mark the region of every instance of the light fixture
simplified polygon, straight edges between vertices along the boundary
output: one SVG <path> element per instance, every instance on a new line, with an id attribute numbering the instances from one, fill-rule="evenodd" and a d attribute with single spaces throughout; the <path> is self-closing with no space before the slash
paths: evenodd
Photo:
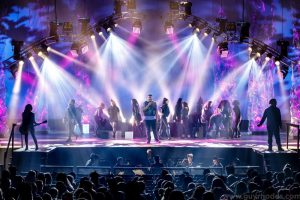
<path id="1" fill-rule="evenodd" d="M 184 7 L 184 13 L 187 17 L 188 16 L 192 15 L 192 8 L 191 10 L 192 6 L 192 3 L 187 1 L 183 1 L 179 4 Z"/>
<path id="2" fill-rule="evenodd" d="M 141 20 L 138 19 L 134 21 L 132 28 L 132 32 L 135 34 L 140 34 L 141 32 L 142 25 Z"/>
<path id="3" fill-rule="evenodd" d="M 229 52 L 228 49 L 228 42 L 223 42 L 219 44 L 218 47 L 218 51 L 220 55 L 221 58 L 225 58 L 227 57 Z"/>
<path id="4" fill-rule="evenodd" d="M 83 35 L 87 35 L 88 33 L 89 26 L 90 20 L 90 18 L 79 18 L 79 20 L 78 20 L 81 24 L 81 34 Z"/>
<path id="5" fill-rule="evenodd" d="M 211 33 L 211 29 L 207 28 L 204 33 L 205 36 L 207 36 Z"/>
<path id="6" fill-rule="evenodd" d="M 79 55 L 87 53 L 89 49 L 87 43 L 83 41 L 79 41 L 81 42 L 74 42 L 72 43 L 70 51 L 73 57 L 78 57 Z"/>
<path id="7" fill-rule="evenodd" d="M 127 9 L 131 10 L 135 10 L 136 8 L 136 1 L 134 0 L 128 0 L 127 5 Z"/>
<path id="8" fill-rule="evenodd" d="M 272 54 L 271 53 L 267 53 L 266 57 L 265 58 L 266 61 L 270 61 L 271 57 L 272 59 Z"/>
<path id="9" fill-rule="evenodd" d="M 280 65 L 281 58 L 279 57 L 275 57 L 275 65 L 278 66 Z"/>
<path id="10" fill-rule="evenodd" d="M 167 35 L 171 35 L 174 34 L 174 26 L 171 21 L 166 21 L 165 24 L 165 31 Z"/>

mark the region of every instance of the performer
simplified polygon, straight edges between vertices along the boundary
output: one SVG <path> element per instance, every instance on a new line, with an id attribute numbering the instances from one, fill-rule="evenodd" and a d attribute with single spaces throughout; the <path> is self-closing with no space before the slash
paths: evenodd
<path id="1" fill-rule="evenodd" d="M 77 108 L 76 106 L 76 121 L 78 125 L 80 132 L 81 135 L 83 135 L 83 131 L 82 118 L 83 110 L 80 104 Z"/>
<path id="2" fill-rule="evenodd" d="M 102 102 L 95 112 L 94 117 L 95 121 L 97 125 L 96 132 L 97 135 L 101 133 L 100 132 L 104 130 L 108 130 L 110 129 L 110 125 L 109 125 L 107 116 L 105 115 L 103 111 L 105 107 L 105 104 L 103 103 Z"/>
<path id="3" fill-rule="evenodd" d="M 228 100 L 222 100 L 220 103 L 222 118 L 224 119 L 222 120 L 224 127 L 225 132 L 227 135 L 228 133 L 227 138 L 232 138 L 233 134 L 232 136 L 232 125 L 231 127 L 232 121 L 232 110 L 230 104 Z"/>
<path id="4" fill-rule="evenodd" d="M 180 122 L 181 124 L 182 116 L 182 98 L 179 98 L 177 101 L 177 102 L 175 106 L 175 112 L 173 118 L 173 120 L 176 122 Z"/>
<path id="5" fill-rule="evenodd" d="M 188 137 L 189 131 L 189 117 L 188 119 L 189 111 L 189 107 L 187 102 L 183 102 L 182 105 L 181 117 L 183 126 L 183 137 L 186 138 Z"/>
<path id="6" fill-rule="evenodd" d="M 68 106 L 66 114 L 66 120 L 65 118 L 67 125 L 68 123 L 69 136 L 67 141 L 65 142 L 71 142 L 72 140 L 71 138 L 74 133 L 74 128 L 76 124 L 77 120 L 77 114 L 75 106 L 75 100 L 73 99 L 72 98 Z"/>
<path id="7" fill-rule="evenodd" d="M 207 136 L 207 130 L 209 125 L 209 121 L 211 117 L 213 114 L 212 105 L 212 101 L 208 101 L 204 106 L 202 112 L 201 118 L 201 122 L 203 127 L 203 138 L 206 138 Z"/>
<path id="8" fill-rule="evenodd" d="M 33 108 L 31 104 L 27 104 L 22 114 L 22 122 L 20 127 L 20 131 L 22 135 L 23 133 L 25 137 L 25 143 L 26 147 L 25 150 L 28 150 L 28 133 L 29 131 L 31 135 L 35 144 L 35 150 L 38 150 L 38 146 L 36 137 L 35 136 L 35 131 L 34 126 L 38 124 L 38 123 L 35 122 L 35 115 L 32 111 Z"/>
<path id="9" fill-rule="evenodd" d="M 158 138 L 156 128 L 157 112 L 157 108 L 156 101 L 155 103 L 152 99 L 152 95 L 150 93 L 147 98 L 147 101 L 144 102 L 143 113 L 144 111 L 144 120 L 146 125 L 147 131 L 147 143 L 149 144 L 151 140 L 151 129 L 153 132 L 154 137 L 156 141 L 156 142 L 160 142 Z"/>
<path id="10" fill-rule="evenodd" d="M 270 105 L 271 106 L 266 109 L 265 110 L 262 118 L 260 122 L 257 126 L 260 127 L 264 122 L 267 118 L 267 122 L 268 140 L 268 151 L 272 151 L 272 138 L 274 134 L 276 141 L 278 147 L 278 151 L 283 151 L 280 139 L 280 128 L 282 127 L 281 114 L 280 110 L 277 106 L 276 108 L 277 103 L 276 99 L 271 99 L 269 102 Z"/>
<path id="11" fill-rule="evenodd" d="M 120 110 L 118 106 L 116 105 L 115 101 L 111 99 L 111 105 L 108 109 L 108 112 L 110 120 L 111 125 L 113 129 L 113 138 L 115 138 L 115 135 L 117 130 L 117 126 L 119 122 L 120 114 Z"/>
<path id="12" fill-rule="evenodd" d="M 141 123 L 142 119 L 140 111 L 140 108 L 137 100 L 136 99 L 132 99 L 131 101 L 132 105 L 132 109 L 133 121 L 133 128 L 137 128 L 138 132 L 138 135 L 141 136 L 142 136 L 143 130 L 142 125 Z"/>
<path id="13" fill-rule="evenodd" d="M 215 138 L 217 138 L 219 136 L 220 132 L 220 127 L 222 123 L 222 118 L 223 118 L 221 113 L 221 109 L 218 107 L 215 113 L 210 117 L 208 131 L 211 131 L 215 126 Z"/>
<path id="14" fill-rule="evenodd" d="M 162 137 L 165 132 L 167 137 L 170 141 L 171 137 L 170 132 L 170 128 L 167 120 L 168 115 L 169 117 L 170 111 L 168 104 L 168 99 L 166 98 L 164 98 L 162 104 L 162 106 L 160 107 L 162 115 L 161 116 L 160 126 L 159 131 L 159 137 Z"/>
<path id="15" fill-rule="evenodd" d="M 233 102 L 233 114 L 234 112 L 233 118 L 234 116 L 233 123 L 233 137 L 238 138 L 240 137 L 240 125 L 242 117 L 241 116 L 241 111 L 239 106 L 239 102 L 240 101 L 236 100 L 234 101 Z"/>

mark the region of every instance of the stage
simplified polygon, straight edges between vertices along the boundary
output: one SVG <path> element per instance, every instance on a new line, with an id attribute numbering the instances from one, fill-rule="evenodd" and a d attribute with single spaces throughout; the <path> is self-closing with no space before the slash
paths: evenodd
<path id="1" fill-rule="evenodd" d="M 289 142 L 289 150 L 285 149 L 286 140 L 286 136 L 283 132 L 281 135 L 282 142 L 285 152 L 278 152 L 274 142 L 273 152 L 265 151 L 267 148 L 267 135 L 250 135 L 244 132 L 240 138 L 236 139 L 216 138 L 218 139 L 189 139 L 173 138 L 170 140 L 161 140 L 161 144 L 153 141 L 148 145 L 145 138 L 134 139 L 130 140 L 120 139 L 101 139 L 92 134 L 76 138 L 74 136 L 72 142 L 67 143 L 67 134 L 59 133 L 37 134 L 37 138 L 39 145 L 39 150 L 35 151 L 31 138 L 29 136 L 30 146 L 28 152 L 21 148 L 20 135 L 16 135 L 15 140 L 15 145 L 16 149 L 13 158 L 13 164 L 17 166 L 21 172 L 31 169 L 51 171 L 52 169 L 68 170 L 79 167 L 80 170 L 89 158 L 91 153 L 97 154 L 101 159 L 101 164 L 98 166 L 114 166 L 118 157 L 123 157 L 133 166 L 145 166 L 146 151 L 151 148 L 155 154 L 160 156 L 163 163 L 167 163 L 171 160 L 178 162 L 185 158 L 186 154 L 193 153 L 196 166 L 202 168 L 210 165 L 213 157 L 218 156 L 225 166 L 233 162 L 238 162 L 242 166 L 258 166 L 261 172 L 268 170 L 280 170 L 288 162 L 297 164 L 298 156 L 295 150 L 297 144 L 295 140 Z M 7 143 L 7 139 L 1 138 L 1 151 L 4 152 Z M 9 158 L 7 163 L 10 163 Z"/>

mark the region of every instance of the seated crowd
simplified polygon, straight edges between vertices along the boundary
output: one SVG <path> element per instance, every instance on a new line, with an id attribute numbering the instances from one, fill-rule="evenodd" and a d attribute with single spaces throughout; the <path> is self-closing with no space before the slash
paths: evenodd
<path id="1" fill-rule="evenodd" d="M 1 182 L 0 200 L 4 199 L 9 200 L 56 200 L 60 199 L 67 200 L 144 200 L 152 199 L 157 200 L 200 200 L 253 199 L 291 199 L 293 200 L 300 199 L 300 172 L 294 172 L 288 163 L 281 172 L 268 172 L 262 175 L 250 168 L 245 176 L 238 176 L 234 174 L 230 174 L 223 176 L 213 173 L 209 169 L 205 170 L 201 176 L 192 176 L 187 173 L 177 175 L 171 174 L 164 169 L 159 176 L 146 177 L 144 176 L 133 176 L 129 177 L 117 175 L 107 175 L 103 176 L 93 171 L 88 177 L 79 177 L 74 173 L 44 173 L 31 170 L 24 176 L 18 175 L 16 167 L 11 167 L 7 170 L 2 171 Z"/>

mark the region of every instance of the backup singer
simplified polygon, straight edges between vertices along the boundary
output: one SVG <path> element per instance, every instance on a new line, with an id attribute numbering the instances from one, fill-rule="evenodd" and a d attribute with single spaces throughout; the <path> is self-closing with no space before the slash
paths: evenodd
<path id="1" fill-rule="evenodd" d="M 147 98 L 147 101 L 144 102 L 143 113 L 144 111 L 144 119 L 147 130 L 147 144 L 149 144 L 151 140 L 151 129 L 153 132 L 153 134 L 156 142 L 160 142 L 158 138 L 156 128 L 157 112 L 157 108 L 156 101 L 155 103 L 152 99 L 152 95 L 150 93 Z"/>
<path id="2" fill-rule="evenodd" d="M 241 116 L 241 111 L 239 106 L 239 102 L 240 101 L 236 100 L 234 101 L 233 102 L 233 114 L 234 112 L 233 119 L 234 117 L 233 122 L 233 137 L 238 138 L 240 137 L 240 125 L 242 117 Z"/>
<path id="3" fill-rule="evenodd" d="M 143 135 L 143 131 L 142 122 L 141 124 L 142 119 L 140 111 L 140 108 L 137 100 L 136 99 L 132 99 L 131 101 L 132 105 L 133 124 L 133 129 L 136 130 L 138 135 L 141 136 Z"/>
<path id="4" fill-rule="evenodd" d="M 115 138 L 116 132 L 117 130 L 117 126 L 119 122 L 120 114 L 120 110 L 118 106 L 116 105 L 115 101 L 111 99 L 111 105 L 108 109 L 108 112 L 110 120 L 111 125 L 113 129 L 113 138 Z"/>
<path id="5" fill-rule="evenodd" d="M 20 131 L 22 135 L 23 133 L 25 137 L 25 146 L 26 146 L 25 150 L 28 150 L 28 133 L 29 131 L 31 135 L 35 144 L 35 150 L 38 150 L 38 146 L 36 137 L 35 136 L 35 131 L 34 126 L 37 125 L 37 124 L 35 120 L 35 115 L 32 111 L 33 108 L 31 104 L 27 104 L 25 107 L 24 111 L 22 114 L 22 122 L 20 127 Z"/>
<path id="6" fill-rule="evenodd" d="M 208 101 L 204 106 L 202 111 L 201 120 L 202 125 L 203 129 L 203 138 L 206 138 L 207 136 L 207 130 L 209 125 L 209 121 L 211 117 L 213 114 L 212 105 L 212 101 Z"/>
<path id="7" fill-rule="evenodd" d="M 162 104 L 162 106 L 160 107 L 162 115 L 161 116 L 160 126 L 159 131 L 159 136 L 162 137 L 165 132 L 167 137 L 169 139 L 171 139 L 170 130 L 170 128 L 168 124 L 167 117 L 169 116 L 170 112 L 170 110 L 168 104 L 168 99 L 166 98 L 164 98 Z"/>
<path id="8" fill-rule="evenodd" d="M 75 105 L 75 100 L 73 99 L 72 98 L 67 108 L 67 109 L 65 120 L 66 124 L 67 122 L 69 134 L 68 138 L 66 142 L 71 142 L 72 140 L 71 138 L 74 133 L 74 129 L 77 122 L 77 111 Z"/>

